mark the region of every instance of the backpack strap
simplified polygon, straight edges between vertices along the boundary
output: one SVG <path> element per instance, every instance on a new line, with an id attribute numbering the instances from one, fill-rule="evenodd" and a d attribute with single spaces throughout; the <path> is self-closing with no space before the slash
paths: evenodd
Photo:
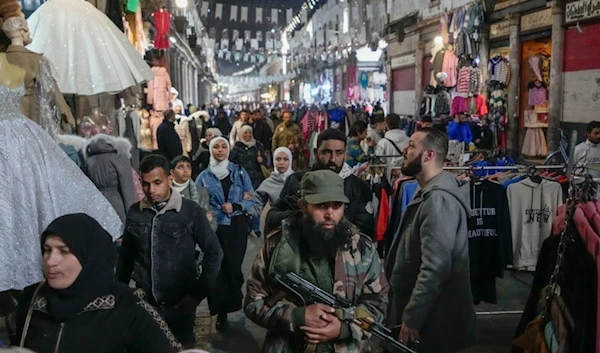
<path id="1" fill-rule="evenodd" d="M 403 154 L 395 143 L 390 139 L 386 137 L 383 138 L 387 140 L 393 145 L 393 146 L 400 155 L 402 155 Z"/>

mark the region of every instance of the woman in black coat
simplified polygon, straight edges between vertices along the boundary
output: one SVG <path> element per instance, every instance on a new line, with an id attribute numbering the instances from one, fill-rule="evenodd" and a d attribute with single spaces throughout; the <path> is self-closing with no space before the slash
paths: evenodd
<path id="1" fill-rule="evenodd" d="M 229 160 L 235 164 L 244 168 L 250 176 L 254 190 L 258 188 L 264 179 L 261 167 L 264 163 L 264 147 L 262 143 L 254 138 L 253 133 L 253 128 L 249 125 L 243 125 L 240 129 L 235 146 L 232 149 L 229 158 Z"/>
<path id="2" fill-rule="evenodd" d="M 16 339 L 11 343 L 41 353 L 81 353 L 129 353 L 133 352 L 148 353 L 162 353 L 177 352 L 181 347 L 158 314 L 144 301 L 136 296 L 130 288 L 113 280 L 116 249 L 111 237 L 96 220 L 85 214 L 73 214 L 56 218 L 41 235 L 45 281 L 26 289 L 19 298 Z"/>

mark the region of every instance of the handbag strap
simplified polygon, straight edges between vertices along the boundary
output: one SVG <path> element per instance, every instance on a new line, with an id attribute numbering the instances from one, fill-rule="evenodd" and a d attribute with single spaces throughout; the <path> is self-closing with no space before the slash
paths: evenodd
<path id="1" fill-rule="evenodd" d="M 45 281 L 42 281 L 36 288 L 32 297 L 32 299 L 29 305 L 28 311 L 22 333 L 19 347 L 24 348 L 25 340 L 27 335 L 31 320 L 33 312 L 33 304 L 38 292 L 39 292 L 40 288 L 44 285 Z"/>
<path id="2" fill-rule="evenodd" d="M 393 145 L 393 146 L 396 150 L 396 151 L 402 155 L 403 154 L 395 143 L 390 139 L 386 137 L 383 138 L 387 140 Z"/>

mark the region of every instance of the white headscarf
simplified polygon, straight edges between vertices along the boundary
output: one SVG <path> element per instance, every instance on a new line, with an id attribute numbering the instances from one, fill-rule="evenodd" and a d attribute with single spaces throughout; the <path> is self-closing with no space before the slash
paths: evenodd
<path id="1" fill-rule="evenodd" d="M 228 160 L 231 149 L 228 142 L 224 137 L 218 136 L 219 137 L 214 137 L 211 141 L 209 145 L 210 158 L 209 167 L 210 171 L 220 180 L 222 180 L 229 175 L 228 164 L 229 166 L 229 160 Z M 222 161 L 218 161 L 214 158 L 213 153 L 213 148 L 217 141 L 223 141 L 227 144 L 228 152 L 226 158 Z"/>
<path id="2" fill-rule="evenodd" d="M 279 175 L 283 178 L 284 182 L 290 175 L 294 173 L 292 169 L 292 154 L 290 150 L 286 147 L 279 147 L 274 151 L 273 156 L 273 164 L 275 164 L 275 160 L 278 154 L 282 152 L 284 152 L 288 157 L 289 161 L 289 165 L 287 170 L 283 174 L 278 172 L 277 168 L 276 167 L 272 173 L 272 175 Z"/>
<path id="3" fill-rule="evenodd" d="M 223 136 L 223 134 L 220 129 L 215 127 L 211 127 L 206 130 L 206 133 L 210 132 L 213 136 L 213 138 L 216 137 Z"/>
<path id="4" fill-rule="evenodd" d="M 249 131 L 253 132 L 253 128 L 249 125 L 243 125 L 239 130 L 239 131 L 237 135 L 237 141 L 241 142 L 248 147 L 252 147 L 256 145 L 256 141 L 253 135 L 252 139 L 249 141 L 245 141 L 243 137 L 243 133 L 244 134 L 246 130 L 251 130 Z"/>

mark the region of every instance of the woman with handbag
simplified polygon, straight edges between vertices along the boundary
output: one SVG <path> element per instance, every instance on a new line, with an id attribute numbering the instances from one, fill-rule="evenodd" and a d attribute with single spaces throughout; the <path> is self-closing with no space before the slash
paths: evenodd
<path id="1" fill-rule="evenodd" d="M 215 137 L 210 141 L 209 150 L 211 154 L 209 168 L 203 171 L 196 180 L 196 184 L 202 186 L 210 193 L 210 206 L 217 220 L 218 225 L 217 234 L 224 255 L 213 293 L 207 298 L 211 315 L 217 315 L 216 329 L 223 330 L 229 327 L 227 314 L 241 309 L 243 296 L 241 289 L 244 283 L 244 277 L 242 271 L 242 263 L 246 252 L 248 232 L 248 215 L 254 207 L 254 201 L 250 198 L 254 191 L 249 174 L 245 169 L 229 161 L 230 149 L 228 141 L 222 137 Z"/>
<path id="2" fill-rule="evenodd" d="M 160 353 L 177 352 L 181 347 L 156 311 L 127 286 L 114 281 L 114 269 L 116 249 L 111 237 L 96 220 L 85 214 L 71 214 L 56 218 L 41 235 L 41 243 L 45 281 L 27 288 L 19 297 L 16 340 L 12 343 L 39 353 L 120 352 Z"/>

